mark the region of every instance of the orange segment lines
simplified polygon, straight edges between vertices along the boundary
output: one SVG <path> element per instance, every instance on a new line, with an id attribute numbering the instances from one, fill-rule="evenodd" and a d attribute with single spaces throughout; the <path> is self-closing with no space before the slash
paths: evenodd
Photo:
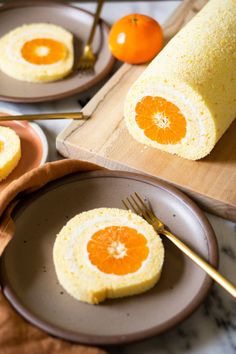
<path id="1" fill-rule="evenodd" d="M 92 236 L 87 245 L 87 249 L 90 261 L 94 265 L 101 271 L 107 274 L 124 275 L 136 272 L 141 266 L 144 260 L 148 257 L 149 251 L 146 238 L 144 236 L 134 229 L 126 226 L 110 226 L 98 231 Z"/>
<path id="2" fill-rule="evenodd" d="M 136 105 L 135 111 L 136 113 L 136 121 L 139 127 L 139 128 L 143 130 L 145 135 L 152 140 L 160 144 L 176 144 L 180 142 L 184 138 L 186 134 L 186 119 L 180 111 L 178 107 L 174 104 L 161 97 L 155 96 L 144 96 Z"/>

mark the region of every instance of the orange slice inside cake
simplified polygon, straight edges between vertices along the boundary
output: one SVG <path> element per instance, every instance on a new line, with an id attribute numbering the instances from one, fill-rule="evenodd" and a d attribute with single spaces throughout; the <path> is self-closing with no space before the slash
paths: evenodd
<path id="1" fill-rule="evenodd" d="M 152 140 L 157 142 L 160 144 L 175 144 L 181 141 L 181 139 L 185 137 L 186 133 L 186 120 L 176 105 L 172 103 L 161 97 L 145 96 L 136 105 L 136 121 L 139 127 L 143 130 L 145 135 Z"/>
<path id="2" fill-rule="evenodd" d="M 100 208 L 81 213 L 70 220 L 57 236 L 54 246 L 53 255 L 56 272 L 61 285 L 76 299 L 90 303 L 98 303 L 108 298 L 114 298 L 137 294 L 146 291 L 155 285 L 160 276 L 164 258 L 164 251 L 161 239 L 151 226 L 143 219 L 130 211 L 111 208 Z"/>
<path id="3" fill-rule="evenodd" d="M 22 55 L 24 59 L 33 64 L 42 65 L 53 64 L 59 61 L 64 59 L 66 56 L 68 51 L 65 45 L 62 43 L 53 39 L 47 38 L 35 38 L 35 39 L 25 42 L 21 50 Z"/>
<path id="4" fill-rule="evenodd" d="M 135 229 L 125 226 L 111 226 L 98 231 L 93 235 L 88 244 L 87 249 L 89 254 L 89 258 L 92 264 L 96 266 L 101 271 L 107 274 L 124 275 L 136 272 L 141 266 L 143 262 L 148 256 L 149 250 L 147 246 L 147 239 Z"/>

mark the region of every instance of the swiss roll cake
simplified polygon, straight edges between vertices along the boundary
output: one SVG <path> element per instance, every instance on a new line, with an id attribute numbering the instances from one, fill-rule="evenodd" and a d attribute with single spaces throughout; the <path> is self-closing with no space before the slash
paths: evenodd
<path id="1" fill-rule="evenodd" d="M 209 154 L 236 116 L 236 0 L 210 0 L 204 8 L 173 38 L 149 65 L 131 87 L 125 101 L 124 114 L 127 127 L 132 136 L 139 142 L 191 160 L 201 159 Z"/>
<path id="2" fill-rule="evenodd" d="M 73 35 L 62 27 L 53 24 L 45 23 L 35 23 L 31 24 L 26 24 L 12 30 L 0 38 L 0 69 L 6 74 L 15 79 L 31 82 L 48 82 L 61 79 L 68 75 L 72 70 L 74 58 L 73 39 Z"/>
<path id="3" fill-rule="evenodd" d="M 13 171 L 18 164 L 20 160 L 21 156 L 21 144 L 20 139 L 16 133 L 15 132 L 15 131 L 7 127 L 0 126 L 0 181 L 1 181 L 7 178 L 9 174 Z"/>
<path id="4" fill-rule="evenodd" d="M 164 250 L 162 242 L 159 236 L 155 231 L 152 226 L 139 216 L 129 211 L 113 208 L 98 208 L 81 213 L 72 218 L 62 229 L 57 236 L 54 244 L 53 253 L 53 257 L 57 276 L 60 283 L 68 293 L 78 300 L 89 303 L 96 304 L 108 298 L 117 298 L 137 294 L 146 291 L 155 285 L 160 277 L 164 259 Z"/>

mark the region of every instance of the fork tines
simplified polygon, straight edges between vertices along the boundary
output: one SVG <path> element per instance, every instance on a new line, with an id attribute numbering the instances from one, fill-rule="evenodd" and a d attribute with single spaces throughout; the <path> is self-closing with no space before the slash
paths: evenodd
<path id="1" fill-rule="evenodd" d="M 132 196 L 132 194 L 124 200 L 122 200 L 123 205 L 124 205 L 127 210 L 132 210 L 137 214 L 141 216 L 146 219 L 149 223 L 152 223 L 152 218 L 156 217 L 155 216 L 142 199 L 136 191 Z"/>

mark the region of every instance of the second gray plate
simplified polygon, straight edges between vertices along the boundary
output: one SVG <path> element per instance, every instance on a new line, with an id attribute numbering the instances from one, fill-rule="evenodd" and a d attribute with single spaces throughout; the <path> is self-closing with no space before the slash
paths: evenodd
<path id="1" fill-rule="evenodd" d="M 153 289 L 141 295 L 106 301 L 99 305 L 89 305 L 76 300 L 66 293 L 58 283 L 53 263 L 52 250 L 56 235 L 67 221 L 76 214 L 86 210 L 101 207 L 122 207 L 121 199 L 136 191 L 149 200 L 155 213 L 168 225 L 171 230 L 212 264 L 217 265 L 217 245 L 214 233 L 207 219 L 198 207 L 186 196 L 172 187 L 155 179 L 125 172 L 111 172 L 98 171 L 82 174 L 77 174 L 52 183 L 25 199 L 18 207 L 15 213 L 16 231 L 2 258 L 1 268 L 3 291 L 5 295 L 18 312 L 32 323 L 53 335 L 77 342 L 93 344 L 119 344 L 145 338 L 162 332 L 177 324 L 193 312 L 208 293 L 211 283 L 209 277 L 167 240 L 163 239 L 165 250 L 165 260 L 161 279 Z"/>
<path id="2" fill-rule="evenodd" d="M 96 30 L 95 36 L 93 42 L 93 48 L 98 58 L 94 69 L 94 73 L 85 74 L 75 70 L 71 75 L 61 80 L 48 83 L 30 83 L 17 80 L 11 78 L 0 71 L 0 99 L 4 101 L 21 102 L 36 102 L 49 101 L 64 98 L 83 91 L 93 86 L 105 77 L 111 69 L 114 62 L 114 59 L 111 54 L 108 47 L 108 36 L 109 28 L 104 21 L 100 21 L 100 23 Z M 81 9 L 66 4 L 49 1 L 16 1 L 0 7 L 0 37 L 4 35 L 11 30 L 24 24 L 44 22 L 58 25 L 63 27 L 73 33 L 78 43 L 75 43 L 76 60 L 77 60 L 88 37 L 93 21 L 93 14 Z"/>

